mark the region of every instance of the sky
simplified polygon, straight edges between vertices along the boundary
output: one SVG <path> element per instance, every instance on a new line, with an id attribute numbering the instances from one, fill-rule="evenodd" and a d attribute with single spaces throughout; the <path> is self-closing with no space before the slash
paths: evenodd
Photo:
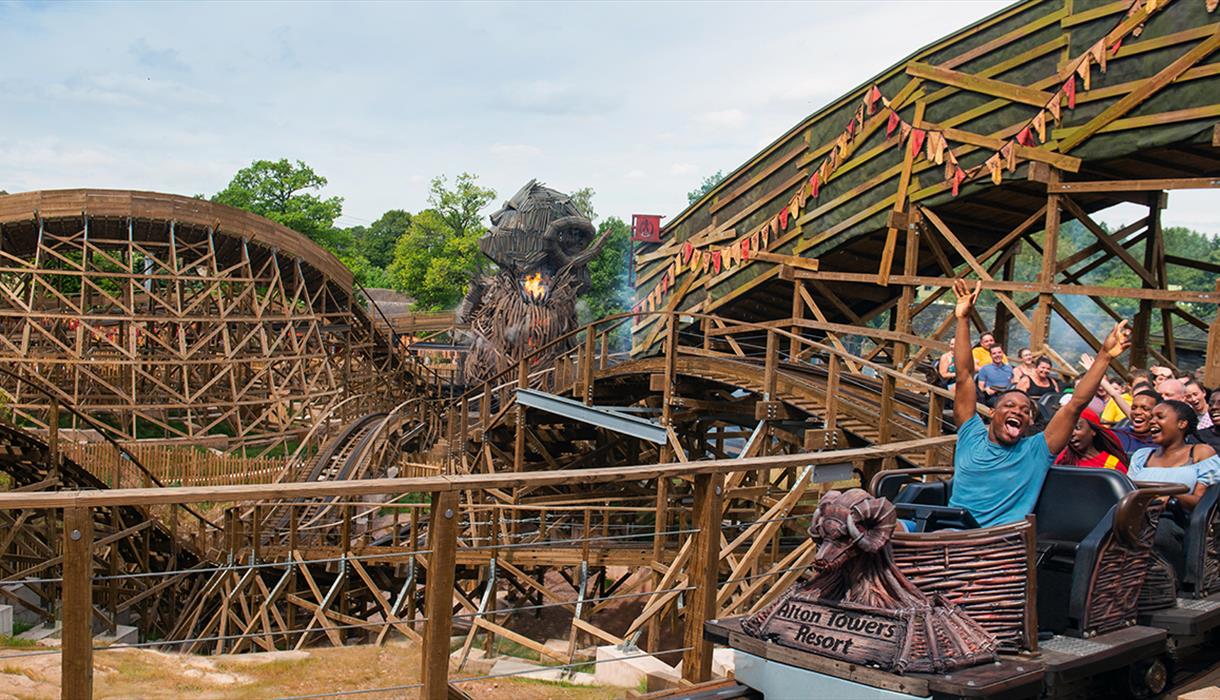
<path id="1" fill-rule="evenodd" d="M 343 3 L 11 3 L 0 0 L 0 90 L 6 105 L 0 125 L 0 188 L 10 192 L 67 187 L 102 187 L 210 195 L 222 189 L 237 170 L 257 159 L 301 159 L 330 181 L 323 194 L 344 197 L 343 225 L 368 224 L 390 208 L 423 209 L 432 177 L 470 172 L 505 200 L 532 177 L 564 192 L 592 186 L 598 215 L 677 214 L 687 205 L 686 194 L 716 170 L 731 171 L 812 112 L 919 48 L 1008 4 L 989 0 L 827 0 L 798 3 L 731 2 Z M 1211 191 L 1173 192 L 1164 222 L 1220 234 L 1220 214 Z"/>

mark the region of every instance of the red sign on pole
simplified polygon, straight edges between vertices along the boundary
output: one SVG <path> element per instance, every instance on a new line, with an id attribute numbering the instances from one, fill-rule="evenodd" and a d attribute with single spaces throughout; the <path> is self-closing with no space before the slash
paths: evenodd
<path id="1" fill-rule="evenodd" d="M 632 217 L 632 241 L 654 243 L 660 243 L 661 239 L 660 235 L 661 231 L 661 215 L 644 215 L 634 214 Z"/>

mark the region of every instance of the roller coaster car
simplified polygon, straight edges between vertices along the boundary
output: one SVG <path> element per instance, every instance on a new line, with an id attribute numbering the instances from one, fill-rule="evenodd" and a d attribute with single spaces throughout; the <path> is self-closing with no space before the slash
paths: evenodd
<path id="1" fill-rule="evenodd" d="M 1208 488 L 1194 509 L 1188 512 L 1171 505 L 1161 517 L 1173 519 L 1184 532 L 1183 549 L 1177 561 L 1167 561 L 1159 551 L 1154 557 L 1139 600 L 1140 623 L 1166 629 L 1173 638 L 1172 650 L 1176 657 L 1189 648 L 1201 645 L 1220 634 L 1220 483 Z"/>

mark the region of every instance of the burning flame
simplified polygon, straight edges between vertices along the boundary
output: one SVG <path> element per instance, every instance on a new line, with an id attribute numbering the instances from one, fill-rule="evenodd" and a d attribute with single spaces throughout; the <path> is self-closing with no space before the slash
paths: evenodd
<path id="1" fill-rule="evenodd" d="M 537 272 L 525 277 L 523 283 L 523 288 L 528 298 L 539 302 L 545 298 L 547 290 L 546 286 L 542 279 L 542 274 Z"/>

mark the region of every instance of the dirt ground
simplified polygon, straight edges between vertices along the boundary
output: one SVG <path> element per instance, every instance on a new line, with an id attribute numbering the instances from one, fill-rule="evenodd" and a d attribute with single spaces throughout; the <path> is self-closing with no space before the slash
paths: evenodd
<path id="1" fill-rule="evenodd" d="M 409 685 L 418 682 L 419 653 L 415 644 L 392 643 L 382 647 L 363 646 L 225 657 L 192 656 L 128 649 L 95 652 L 95 699 L 174 699 L 188 697 L 199 700 L 257 700 Z M 60 696 L 60 658 L 57 653 L 22 657 L 13 655 L 42 650 L 36 647 L 0 649 L 0 700 L 57 700 Z M 508 697 L 514 700 L 609 700 L 626 696 L 624 689 L 579 687 L 531 680 L 498 678 L 463 683 L 458 686 L 479 700 Z M 348 696 L 381 700 L 416 697 L 417 691 L 413 688 Z"/>

